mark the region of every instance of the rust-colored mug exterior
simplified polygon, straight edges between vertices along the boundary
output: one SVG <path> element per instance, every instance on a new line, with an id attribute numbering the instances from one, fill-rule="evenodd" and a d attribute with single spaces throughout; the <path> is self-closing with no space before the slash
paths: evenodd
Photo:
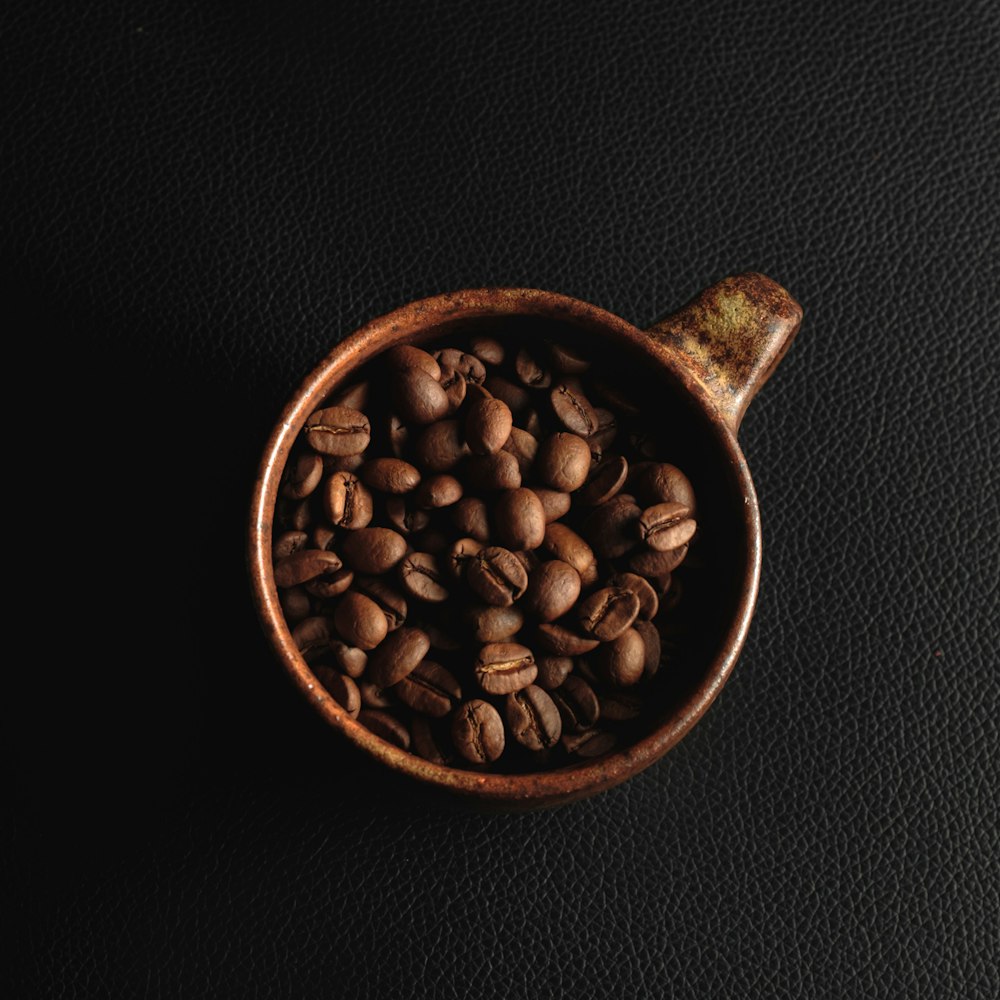
<path id="1" fill-rule="evenodd" d="M 802 309 L 781 286 L 761 274 L 747 273 L 725 279 L 705 290 L 686 306 L 645 332 L 603 309 L 570 297 L 537 289 L 495 288 L 465 290 L 417 301 L 370 322 L 338 344 L 308 376 L 285 407 L 267 443 L 253 493 L 250 522 L 249 565 L 255 603 L 266 634 L 291 679 L 330 725 L 386 766 L 419 780 L 503 808 L 532 808 L 566 803 L 615 786 L 658 760 L 694 726 L 715 699 L 731 673 L 746 638 L 757 597 L 761 558 L 761 529 L 756 493 L 736 435 L 748 403 L 774 370 L 800 327 Z M 601 758 L 548 771 L 519 774 L 484 773 L 436 765 L 386 742 L 347 715 L 325 691 L 294 644 L 281 610 L 271 565 L 272 523 L 282 472 L 291 449 L 307 417 L 351 372 L 396 343 L 422 343 L 465 321 L 526 317 L 575 327 L 626 349 L 675 392 L 684 392 L 705 419 L 705 428 L 730 464 L 729 481 L 742 495 L 743 579 L 738 601 L 717 654 L 682 703 L 648 735 Z"/>

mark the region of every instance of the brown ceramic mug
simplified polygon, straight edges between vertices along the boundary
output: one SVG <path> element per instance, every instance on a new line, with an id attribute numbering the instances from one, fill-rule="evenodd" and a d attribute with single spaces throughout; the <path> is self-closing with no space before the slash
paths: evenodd
<path id="1" fill-rule="evenodd" d="M 748 273 L 725 279 L 705 290 L 684 308 L 645 331 L 591 304 L 553 292 L 514 288 L 473 289 L 417 301 L 370 322 L 338 344 L 303 382 L 285 407 L 267 443 L 254 489 L 250 522 L 249 561 L 254 598 L 265 631 L 285 670 L 323 718 L 359 747 L 394 770 L 424 782 L 500 806 L 527 808 L 568 802 L 613 787 L 658 760 L 698 722 L 728 680 L 745 640 L 757 597 L 761 560 L 761 527 L 755 490 L 736 436 L 747 405 L 774 370 L 800 327 L 802 309 L 781 286 L 761 274 Z M 501 338 L 506 331 L 522 336 L 540 334 L 577 343 L 625 372 L 644 415 L 675 440 L 683 455 L 670 458 L 692 478 L 699 501 L 699 522 L 711 540 L 703 568 L 712 578 L 712 600 L 701 621 L 699 649 L 637 740 L 601 758 L 548 771 L 522 774 L 487 773 L 439 766 L 389 744 L 352 719 L 327 694 L 295 646 L 281 610 L 272 570 L 272 522 L 285 462 L 308 416 L 361 366 L 396 343 L 420 344 L 479 331 Z"/>

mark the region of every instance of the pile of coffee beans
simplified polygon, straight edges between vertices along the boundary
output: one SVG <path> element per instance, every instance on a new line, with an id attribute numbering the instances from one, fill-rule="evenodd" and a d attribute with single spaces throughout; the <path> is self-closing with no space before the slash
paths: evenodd
<path id="1" fill-rule="evenodd" d="M 518 770 L 556 766 L 611 751 L 636 719 L 655 717 L 654 679 L 672 667 L 667 636 L 683 607 L 676 571 L 697 538 L 695 495 L 686 475 L 659 455 L 656 439 L 625 386 L 605 383 L 601 367 L 577 347 L 554 341 L 473 336 L 437 349 L 397 345 L 367 365 L 360 380 L 339 389 L 308 418 L 284 474 L 273 545 L 274 578 L 294 641 L 322 685 L 346 712 L 382 738 L 439 764 Z"/>

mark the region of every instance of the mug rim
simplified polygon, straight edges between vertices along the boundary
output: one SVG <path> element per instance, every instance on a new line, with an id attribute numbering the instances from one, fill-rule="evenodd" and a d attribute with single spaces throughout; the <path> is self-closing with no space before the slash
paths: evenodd
<path id="1" fill-rule="evenodd" d="M 683 360 L 659 348 L 647 333 L 613 313 L 574 297 L 534 288 L 498 287 L 466 289 L 415 300 L 369 321 L 334 346 L 306 376 L 286 402 L 269 435 L 257 473 L 250 510 L 248 561 L 254 603 L 265 634 L 288 675 L 318 713 L 355 745 L 390 768 L 427 784 L 494 802 L 529 806 L 567 802 L 611 788 L 656 762 L 695 726 L 728 681 L 747 637 L 758 594 L 761 560 L 761 532 L 758 502 L 746 461 L 735 437 L 704 387 L 683 365 Z M 620 336 L 655 365 L 657 378 L 665 377 L 693 399 L 708 422 L 709 430 L 726 453 L 743 494 L 743 526 L 747 549 L 744 576 L 734 612 L 718 652 L 699 681 L 671 715 L 643 737 L 604 756 L 547 771 L 508 774 L 479 772 L 435 764 L 385 741 L 352 718 L 327 693 L 295 646 L 280 606 L 271 559 L 271 537 L 281 475 L 289 453 L 306 419 L 346 375 L 395 344 L 419 341 L 424 330 L 429 339 L 443 323 L 494 316 L 499 318 L 517 315 L 573 322 L 609 339 Z"/>

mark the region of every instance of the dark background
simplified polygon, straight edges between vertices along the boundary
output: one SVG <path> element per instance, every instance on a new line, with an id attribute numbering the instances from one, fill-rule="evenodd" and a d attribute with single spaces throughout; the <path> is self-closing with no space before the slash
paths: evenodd
<path id="1" fill-rule="evenodd" d="M 1000 8 L 994 3 L 522 3 L 4 4 L 0 242 L 5 290 L 9 517 L 7 626 L 19 641 L 6 655 L 7 818 L 3 819 L 3 911 L 12 996 L 883 997 L 998 996 L 998 585 Z M 749 642 L 727 690 L 687 739 L 658 765 L 615 791 L 556 812 L 483 817 L 414 792 L 350 751 L 300 703 L 255 627 L 243 565 L 244 526 L 255 462 L 282 401 L 331 344 L 365 321 L 419 296 L 480 284 L 528 285 L 568 292 L 646 325 L 725 274 L 756 268 L 784 283 L 806 308 L 801 336 L 747 418 L 740 436 L 758 487 L 766 540 L 761 597 Z"/>

